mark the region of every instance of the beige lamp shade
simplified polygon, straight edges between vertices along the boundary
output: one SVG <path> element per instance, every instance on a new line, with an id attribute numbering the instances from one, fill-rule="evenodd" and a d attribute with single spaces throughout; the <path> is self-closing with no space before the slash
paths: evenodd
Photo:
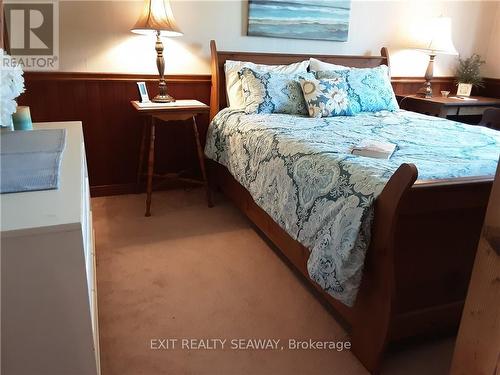
<path id="1" fill-rule="evenodd" d="M 179 36 L 183 35 L 178 26 L 173 15 L 169 0 L 145 0 L 143 10 L 137 22 L 131 30 L 132 32 L 140 34 L 147 34 L 159 32 L 163 36 Z"/>
<path id="2" fill-rule="evenodd" d="M 450 18 L 446 17 L 438 17 L 430 20 L 427 31 L 428 31 L 428 37 L 426 41 L 426 45 L 419 49 L 423 50 L 435 55 L 440 54 L 459 55 L 453 43 L 452 36 L 452 23 Z"/>
<path id="3" fill-rule="evenodd" d="M 425 74 L 425 84 L 416 94 L 427 98 L 433 97 L 431 80 L 433 79 L 433 66 L 436 55 L 441 54 L 459 55 L 453 43 L 452 36 L 452 26 L 451 19 L 446 17 L 439 17 L 430 19 L 425 28 L 422 29 L 421 36 L 421 42 L 417 48 L 429 54 L 429 62 Z"/>

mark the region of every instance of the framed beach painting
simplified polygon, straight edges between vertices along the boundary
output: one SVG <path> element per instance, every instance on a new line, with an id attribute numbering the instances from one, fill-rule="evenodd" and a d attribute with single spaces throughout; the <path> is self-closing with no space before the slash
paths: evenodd
<path id="1" fill-rule="evenodd" d="M 347 41 L 349 25 L 350 8 L 351 0 L 248 0 L 248 35 L 284 38 L 341 41 Z"/>

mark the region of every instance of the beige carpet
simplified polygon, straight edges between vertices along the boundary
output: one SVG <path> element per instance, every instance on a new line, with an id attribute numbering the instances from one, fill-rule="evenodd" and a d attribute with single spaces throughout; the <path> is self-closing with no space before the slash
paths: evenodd
<path id="1" fill-rule="evenodd" d="M 96 240 L 98 292 L 102 375 L 209 374 L 274 374 L 366 374 L 365 369 L 349 351 L 307 350 L 288 350 L 288 339 L 344 340 L 348 337 L 342 328 L 299 279 L 268 246 L 243 215 L 220 195 L 215 208 L 209 209 L 205 206 L 203 190 L 196 189 L 189 192 L 180 190 L 154 193 L 151 218 L 144 217 L 144 194 L 98 198 L 92 200 Z M 447 374 L 454 342 L 450 339 L 418 346 L 391 354 L 384 365 L 384 374 Z M 230 348 L 230 339 L 280 339 L 285 350 L 234 350 Z M 180 347 L 183 339 L 228 339 L 224 350 L 184 349 Z M 175 349 L 151 350 L 151 339 L 179 339 Z M 155 341 L 156 347 L 162 348 L 162 343 Z"/>

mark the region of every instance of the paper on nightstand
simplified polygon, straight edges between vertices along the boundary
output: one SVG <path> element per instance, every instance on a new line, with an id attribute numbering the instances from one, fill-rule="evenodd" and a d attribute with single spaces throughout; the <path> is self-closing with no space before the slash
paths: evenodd
<path id="1" fill-rule="evenodd" d="M 448 98 L 453 99 L 457 99 L 467 101 L 476 101 L 479 99 L 475 98 L 466 97 L 456 96 L 452 96 Z"/>
<path id="2" fill-rule="evenodd" d="M 180 107 L 205 107 L 207 106 L 203 103 L 197 100 L 177 100 L 174 102 L 166 103 L 162 103 L 148 102 L 144 103 L 137 101 L 136 102 L 137 106 L 140 108 L 157 108 Z"/>

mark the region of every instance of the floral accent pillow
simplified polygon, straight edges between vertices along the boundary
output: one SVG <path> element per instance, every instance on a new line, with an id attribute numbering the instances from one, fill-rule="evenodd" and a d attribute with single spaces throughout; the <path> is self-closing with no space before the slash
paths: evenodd
<path id="1" fill-rule="evenodd" d="M 352 113 L 367 112 L 375 112 L 383 110 L 394 111 L 399 109 L 398 105 L 390 80 L 387 66 L 382 65 L 374 68 L 354 68 L 347 70 L 319 71 L 315 73 L 317 79 L 324 79 L 340 78 L 346 81 L 350 110 L 351 108 Z"/>
<path id="2" fill-rule="evenodd" d="M 322 117 L 342 116 L 345 115 L 349 116 L 353 114 L 349 106 L 348 97 L 344 80 L 340 78 L 336 78 L 320 80 L 314 79 L 305 79 L 301 78 L 299 80 L 306 103 L 308 107 L 309 116 L 317 118 Z"/>
<path id="3" fill-rule="evenodd" d="M 314 78 L 313 73 L 283 74 L 271 72 L 258 72 L 248 68 L 243 68 L 239 73 L 242 85 L 246 113 L 277 113 L 306 115 L 308 113 L 307 108 L 298 79 L 302 77 L 305 78 Z"/>

